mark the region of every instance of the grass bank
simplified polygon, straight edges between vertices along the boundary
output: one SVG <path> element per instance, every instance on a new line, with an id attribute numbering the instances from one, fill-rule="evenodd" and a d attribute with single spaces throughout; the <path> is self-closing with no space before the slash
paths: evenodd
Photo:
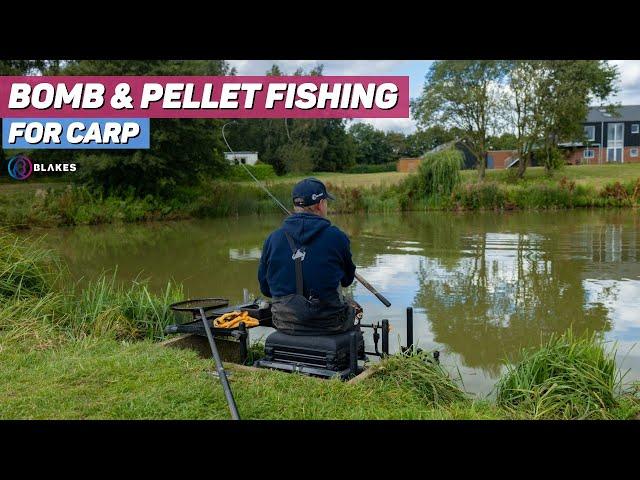
<path id="1" fill-rule="evenodd" d="M 391 172 L 364 174 L 318 174 L 336 194 L 339 199 L 331 204 L 331 210 L 336 213 L 419 211 L 436 210 L 499 210 L 556 209 L 610 207 L 638 207 L 640 200 L 640 164 L 568 166 L 547 178 L 542 168 L 530 168 L 525 179 L 517 181 L 509 171 L 489 171 L 484 182 L 478 182 L 474 171 L 461 171 L 461 183 L 445 194 L 425 191 L 420 175 Z M 36 183 L 0 185 L 0 225 L 19 228 L 137 222 L 272 213 L 276 211 L 272 201 L 256 186 L 249 182 L 232 182 L 210 181 L 197 186 L 176 190 L 173 199 L 163 199 L 150 196 L 143 198 L 106 196 L 90 192 L 83 188 L 57 183 L 48 184 Z M 286 177 L 265 181 L 271 190 L 284 204 L 289 204 L 291 187 L 300 177 Z"/>
<path id="2" fill-rule="evenodd" d="M 163 295 L 151 294 L 142 280 L 120 286 L 108 274 L 93 283 L 78 285 L 69 284 L 67 273 L 53 253 L 40 248 L 36 242 L 20 242 L 14 235 L 5 233 L 0 238 L 0 418 L 75 419 L 175 419 L 229 419 L 222 389 L 209 373 L 214 369 L 210 359 L 200 359 L 194 352 L 165 348 L 155 341 L 163 337 L 163 327 L 174 319 L 167 305 L 185 296 L 179 286 L 169 283 Z M 640 412 L 638 388 L 623 385 L 612 356 L 597 337 L 574 339 L 570 334 L 523 355 L 501 380 L 496 402 L 471 397 L 455 377 L 424 353 L 394 355 L 374 366 L 373 375 L 357 384 L 323 380 L 268 371 L 234 371 L 230 381 L 243 419 L 510 419 L 533 418 L 632 418 Z"/>
<path id="3" fill-rule="evenodd" d="M 56 348 L 26 352 L 20 349 L 4 348 L 0 352 L 0 362 L 11 367 L 0 369 L 0 418 L 62 419 L 229 419 L 229 414 L 222 389 L 209 373 L 214 370 L 211 361 L 200 359 L 194 352 L 163 348 L 148 341 L 130 343 L 99 339 L 87 339 L 67 343 Z M 479 419 L 503 418 L 504 413 L 487 402 L 459 402 L 440 406 L 426 403 L 423 397 L 412 389 L 398 388 L 387 379 L 375 377 L 353 385 L 336 380 L 326 381 L 302 376 L 263 371 L 256 372 L 234 371 L 230 381 L 239 410 L 244 419 Z"/>

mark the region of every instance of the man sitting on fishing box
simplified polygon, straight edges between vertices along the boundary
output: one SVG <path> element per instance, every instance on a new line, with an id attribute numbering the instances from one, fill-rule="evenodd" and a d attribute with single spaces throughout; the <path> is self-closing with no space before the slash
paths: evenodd
<path id="1" fill-rule="evenodd" d="M 335 200 L 322 182 L 314 178 L 307 178 L 295 185 L 292 192 L 294 212 L 284 220 L 282 227 L 270 234 L 264 242 L 258 275 L 262 295 L 272 298 L 272 321 L 275 328 L 283 333 L 293 335 L 323 335 L 341 333 L 354 329 L 356 314 L 361 315 L 361 309 L 353 302 L 345 300 L 338 287 L 347 287 L 353 283 L 356 267 L 352 260 L 349 237 L 326 218 L 328 200 Z"/>

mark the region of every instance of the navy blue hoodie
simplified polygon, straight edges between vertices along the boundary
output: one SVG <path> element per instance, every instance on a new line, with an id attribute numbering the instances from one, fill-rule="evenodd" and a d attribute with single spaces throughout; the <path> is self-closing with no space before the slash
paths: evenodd
<path id="1" fill-rule="evenodd" d="M 283 231 L 288 232 L 298 248 L 304 247 L 306 254 L 302 262 L 304 294 L 307 298 L 312 295 L 322 300 L 335 299 L 339 284 L 346 288 L 353 282 L 356 268 L 353 263 L 350 248 L 350 242 L 346 234 L 324 217 L 308 213 L 294 213 L 285 219 L 281 228 L 271 233 L 264 242 L 258 274 L 262 294 L 268 297 L 280 297 L 296 293 L 295 263 L 292 259 L 292 251 Z"/>

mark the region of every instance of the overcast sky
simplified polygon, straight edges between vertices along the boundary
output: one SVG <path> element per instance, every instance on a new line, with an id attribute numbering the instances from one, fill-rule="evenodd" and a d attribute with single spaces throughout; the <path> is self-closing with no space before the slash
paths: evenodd
<path id="1" fill-rule="evenodd" d="M 229 60 L 230 64 L 237 69 L 238 75 L 263 75 L 270 69 L 273 64 L 277 64 L 284 73 L 291 74 L 300 67 L 307 71 L 320 64 L 324 65 L 324 75 L 408 75 L 410 82 L 410 95 L 412 99 L 420 94 L 423 85 L 425 75 L 432 61 L 428 60 L 285 60 Z M 640 105 L 640 61 L 635 60 L 610 61 L 619 67 L 620 75 L 620 92 L 618 96 L 612 99 L 625 105 Z M 366 119 L 365 121 L 385 131 L 397 131 L 405 133 L 412 133 L 416 128 L 415 122 L 411 119 Z"/>

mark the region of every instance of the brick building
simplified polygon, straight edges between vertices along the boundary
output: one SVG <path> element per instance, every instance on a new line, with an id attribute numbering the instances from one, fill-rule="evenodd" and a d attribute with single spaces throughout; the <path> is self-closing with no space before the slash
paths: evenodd
<path id="1" fill-rule="evenodd" d="M 400 158 L 397 163 L 396 168 L 398 172 L 415 172 L 417 169 L 422 158 Z"/>
<path id="2" fill-rule="evenodd" d="M 559 147 L 566 151 L 568 164 L 600 164 L 609 162 L 618 163 L 631 163 L 640 162 L 640 105 L 618 107 L 614 114 L 607 113 L 606 109 L 594 108 L 590 109 L 586 120 L 583 124 L 586 141 L 559 144 Z"/>
<path id="3" fill-rule="evenodd" d="M 590 107 L 586 120 L 583 124 L 585 140 L 558 144 L 558 147 L 566 153 L 566 163 L 576 165 L 580 164 L 633 163 L 640 162 L 640 105 L 619 106 L 612 115 L 603 108 Z M 486 169 L 500 169 L 516 167 L 519 160 L 515 150 L 495 150 L 487 152 Z M 464 169 L 474 168 L 475 160 L 473 156 L 460 141 L 454 141 L 436 147 L 432 152 L 453 146 L 464 152 Z M 411 172 L 417 169 L 421 158 L 403 158 L 398 163 L 397 171 Z M 532 166 L 537 164 L 534 158 Z"/>
<path id="4" fill-rule="evenodd" d="M 487 153 L 487 163 L 486 167 L 489 169 L 501 169 L 508 168 L 512 166 L 517 165 L 518 159 L 517 150 L 492 150 Z"/>

